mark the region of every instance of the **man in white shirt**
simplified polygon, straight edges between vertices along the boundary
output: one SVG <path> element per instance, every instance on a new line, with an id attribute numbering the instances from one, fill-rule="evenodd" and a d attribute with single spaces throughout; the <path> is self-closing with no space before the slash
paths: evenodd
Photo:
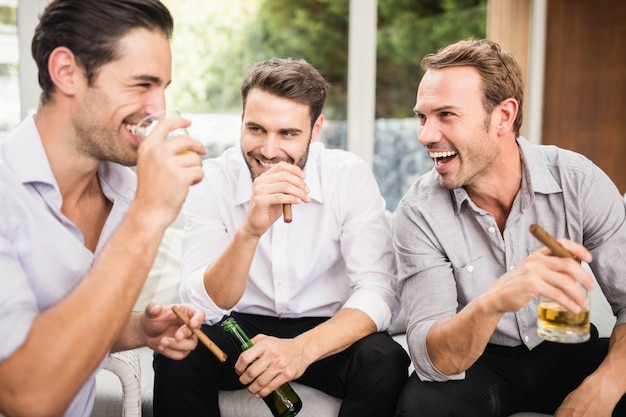
<path id="1" fill-rule="evenodd" d="M 327 83 L 315 68 L 302 60 L 274 59 L 256 64 L 245 77 L 241 88 L 243 103 L 241 146 L 229 149 L 221 157 L 204 161 L 204 180 L 192 189 L 185 205 L 187 222 L 183 244 L 181 298 L 202 307 L 207 315 L 203 331 L 229 354 L 229 360 L 221 365 L 206 349 L 198 348 L 185 360 L 175 363 L 159 355 L 155 359 L 155 416 L 219 415 L 217 391 L 247 388 L 254 395 L 265 397 L 285 382 L 296 380 L 343 399 L 340 416 L 392 416 L 399 391 L 406 380 L 409 361 L 406 353 L 385 331 L 398 312 L 399 303 L 395 288 L 395 260 L 391 245 L 391 230 L 385 215 L 385 204 L 370 168 L 356 156 L 341 150 L 330 150 L 315 141 L 323 126 L 322 108 L 327 95 Z M 252 339 L 254 346 L 240 355 L 218 325 L 231 314 Z M 284 204 L 292 204 L 293 221 L 287 224 L 282 217 Z"/>
<path id="2" fill-rule="evenodd" d="M 42 415 L 91 416 L 95 393 L 95 375 L 108 352 L 148 346 L 174 359 L 180 359 L 197 345 L 197 340 L 168 307 L 150 303 L 141 314 L 131 311 L 143 286 L 167 226 L 176 218 L 190 185 L 203 178 L 198 154 L 177 155 L 186 148 L 204 154 L 202 145 L 188 137 L 165 143 L 166 131 L 189 124 L 181 118 L 159 126 L 139 145 L 129 127 L 164 104 L 164 90 L 171 80 L 171 54 L 169 42 L 174 22 L 166 8 L 157 0 L 55 0 L 46 7 L 33 37 L 32 52 L 38 67 L 42 94 L 39 108 L 0 143 L 0 415 L 37 417 Z M 205 316 L 201 310 L 188 305 L 181 307 L 194 326 L 200 326 Z M 137 177 L 127 165 L 137 165 Z"/>

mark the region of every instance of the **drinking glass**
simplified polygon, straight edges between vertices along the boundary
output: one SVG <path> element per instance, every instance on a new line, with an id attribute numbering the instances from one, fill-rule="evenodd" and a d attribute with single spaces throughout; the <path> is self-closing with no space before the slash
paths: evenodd
<path id="1" fill-rule="evenodd" d="M 588 305 L 578 313 L 571 312 L 553 300 L 546 297 L 540 296 L 538 301 L 537 322 L 537 334 L 544 339 L 551 341 L 565 343 L 576 343 L 583 342 L 589 339 L 590 335 L 590 313 Z M 534 236 L 548 247 L 555 256 L 572 259 L 581 262 L 567 250 L 553 237 L 537 224 L 530 225 L 530 231 Z M 588 291 L 581 284 L 577 282 L 578 288 L 583 291 L 588 300 Z"/>
<path id="2" fill-rule="evenodd" d="M 571 312 L 560 305 L 556 302 L 546 297 L 540 297 L 538 305 L 537 334 L 544 339 L 551 341 L 563 343 L 579 343 L 588 340 L 590 336 L 590 312 L 589 308 L 585 308 L 578 313 Z M 587 291 L 583 289 L 587 296 Z"/>
<path id="3" fill-rule="evenodd" d="M 167 118 L 177 118 L 181 117 L 180 113 L 176 110 L 159 110 L 141 119 L 134 128 L 132 132 L 138 139 L 140 141 L 149 135 L 154 129 L 158 123 L 160 121 Z M 186 128 L 176 128 L 168 133 L 166 140 L 170 140 L 182 135 L 189 136 L 189 134 Z M 187 153 L 192 151 L 186 151 L 181 153 Z"/>

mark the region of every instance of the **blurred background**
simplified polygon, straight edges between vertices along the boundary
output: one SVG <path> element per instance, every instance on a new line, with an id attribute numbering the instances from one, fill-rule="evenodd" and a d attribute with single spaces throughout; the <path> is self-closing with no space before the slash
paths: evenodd
<path id="1" fill-rule="evenodd" d="M 514 54 L 522 66 L 526 83 L 523 136 L 536 143 L 553 143 L 585 154 L 609 174 L 623 194 L 626 190 L 626 173 L 621 165 L 626 153 L 626 118 L 620 114 L 626 107 L 626 3 L 601 0 L 194 0 L 163 0 L 174 16 L 173 59 L 173 81 L 167 92 L 168 107 L 176 108 L 193 121 L 190 133 L 204 143 L 212 157 L 239 141 L 241 106 L 239 87 L 244 74 L 253 63 L 272 57 L 303 58 L 317 67 L 332 85 L 324 112 L 327 121 L 321 137 L 328 147 L 344 148 L 358 154 L 371 165 L 390 210 L 394 211 L 400 198 L 419 175 L 432 168 L 432 163 L 417 141 L 417 121 L 413 115 L 417 85 L 421 77 L 420 58 L 445 45 L 467 37 L 494 39 Z M 29 43 L 38 15 L 48 0 L 0 0 L 0 137 L 36 108 L 39 93 Z"/>

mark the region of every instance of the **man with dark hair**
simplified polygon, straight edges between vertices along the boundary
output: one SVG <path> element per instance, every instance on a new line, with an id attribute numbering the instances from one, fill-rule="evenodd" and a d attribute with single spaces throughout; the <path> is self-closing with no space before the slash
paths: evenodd
<path id="1" fill-rule="evenodd" d="M 624 200 L 609 177 L 584 156 L 552 146 L 533 145 L 521 136 L 523 92 L 521 69 L 511 54 L 492 41 L 468 39 L 452 44 L 422 60 L 425 73 L 419 85 L 414 111 L 420 122 L 419 140 L 435 163 L 433 170 L 419 178 L 400 202 L 394 221 L 394 245 L 398 258 L 399 291 L 407 320 L 407 341 L 415 369 L 400 397 L 397 416 L 438 416 L 501 417 L 525 410 L 561 416 L 626 416 L 626 325 L 626 209 Z M 542 340 L 537 333 L 537 299 L 542 295 L 577 314 L 588 308 L 588 299 L 579 286 L 591 291 L 594 278 L 575 260 L 557 257 L 528 231 L 532 224 L 539 224 L 580 260 L 589 263 L 618 320 L 609 341 L 592 331 L 590 340 L 572 345 Z"/>
<path id="2" fill-rule="evenodd" d="M 329 150 L 316 141 L 325 119 L 321 112 L 327 95 L 327 82 L 315 68 L 303 60 L 274 59 L 253 65 L 242 83 L 243 114 L 240 145 L 227 150 L 221 157 L 204 161 L 204 180 L 192 190 L 184 206 L 187 219 L 183 244 L 181 298 L 203 307 L 207 320 L 201 329 L 227 352 L 229 360 L 222 365 L 205 349 L 197 349 L 184 360 L 176 363 L 158 354 L 155 359 L 155 416 L 178 416 L 219 415 L 218 391 L 245 388 L 263 398 L 285 382 L 295 380 L 343 399 L 339 416 L 392 416 L 400 389 L 407 379 L 408 355 L 385 331 L 398 312 L 399 304 L 395 289 L 395 260 L 391 247 L 391 230 L 385 214 L 385 204 L 370 168 L 359 158 L 343 150 Z M 240 355 L 219 326 L 231 314 L 252 339 L 254 346 Z M 284 204 L 293 204 L 293 221 L 287 224 L 282 218 Z"/>
<path id="3" fill-rule="evenodd" d="M 146 345 L 173 359 L 183 358 L 198 342 L 168 307 L 150 303 L 142 313 L 131 312 L 143 286 L 166 228 L 176 217 L 191 185 L 203 178 L 199 154 L 205 152 L 201 144 L 186 136 L 166 143 L 167 131 L 190 124 L 181 118 L 161 123 L 140 145 L 131 131 L 139 119 L 165 106 L 164 90 L 171 78 L 171 54 L 169 40 L 173 24 L 168 10 L 157 0 L 55 0 L 47 6 L 36 29 L 31 48 L 38 67 L 42 96 L 36 115 L 28 117 L 0 143 L 0 371 L 0 413 L 9 416 L 35 416 L 46 415 L 89 416 L 94 403 L 95 374 L 107 353 Z M 187 304 L 181 307 L 193 326 L 200 326 L 205 313 Z M 137 176 L 128 166 L 137 164 Z M 196 153 L 181 153 L 188 149 Z"/>

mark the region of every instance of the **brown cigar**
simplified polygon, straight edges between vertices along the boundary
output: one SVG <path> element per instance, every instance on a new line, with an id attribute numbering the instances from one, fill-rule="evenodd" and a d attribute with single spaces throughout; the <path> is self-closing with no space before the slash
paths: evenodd
<path id="1" fill-rule="evenodd" d="M 551 250 L 554 255 L 559 257 L 575 259 L 578 263 L 580 261 L 570 252 L 566 249 L 553 237 L 541 227 L 537 224 L 532 224 L 529 229 L 532 234 L 547 247 Z"/>
<path id="2" fill-rule="evenodd" d="M 181 312 L 176 306 L 172 306 L 172 310 L 183 322 L 192 332 L 221 362 L 225 362 L 227 358 L 226 354 L 214 344 L 212 340 L 198 328 L 192 328 L 189 321 L 188 317 Z"/>
<path id="3" fill-rule="evenodd" d="M 284 222 L 287 223 L 291 223 L 292 221 L 292 209 L 291 204 L 283 204 L 283 214 Z"/>

